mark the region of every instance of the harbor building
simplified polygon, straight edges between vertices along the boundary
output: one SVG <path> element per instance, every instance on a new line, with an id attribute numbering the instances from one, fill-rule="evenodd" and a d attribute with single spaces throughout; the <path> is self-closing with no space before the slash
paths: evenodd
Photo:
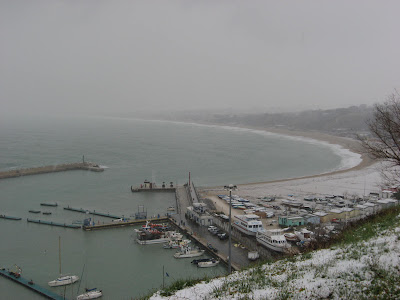
<path id="1" fill-rule="evenodd" d="M 208 206 L 204 203 L 200 203 L 196 202 L 191 206 L 187 207 L 187 217 L 192 220 L 198 224 L 202 226 L 208 226 L 213 225 L 213 218 L 206 210 L 206 206 Z"/>

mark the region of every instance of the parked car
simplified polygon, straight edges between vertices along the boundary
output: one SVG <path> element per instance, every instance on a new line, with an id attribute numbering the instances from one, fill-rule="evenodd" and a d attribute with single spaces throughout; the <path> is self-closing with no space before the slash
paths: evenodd
<path id="1" fill-rule="evenodd" d="M 208 227 L 208 231 L 211 231 L 209 232 L 214 231 L 219 229 L 215 226 L 210 226 Z"/>
<path id="2" fill-rule="evenodd" d="M 218 249 L 217 249 L 209 243 L 207 245 L 210 250 L 214 252 L 218 252 Z"/>
<path id="3" fill-rule="evenodd" d="M 222 240 L 224 240 L 228 238 L 228 234 L 226 233 L 221 233 L 217 234 L 219 239 Z"/>

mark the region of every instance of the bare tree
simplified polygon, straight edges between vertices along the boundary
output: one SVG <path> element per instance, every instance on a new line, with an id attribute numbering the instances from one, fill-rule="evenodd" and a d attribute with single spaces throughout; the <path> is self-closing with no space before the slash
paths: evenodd
<path id="1" fill-rule="evenodd" d="M 399 170 L 400 162 L 400 95 L 397 93 L 390 95 L 384 103 L 375 105 L 372 118 L 367 121 L 368 128 L 371 134 L 370 138 L 359 138 L 368 154 L 374 158 L 383 160 L 389 163 L 383 171 L 385 181 L 393 183 L 400 183 L 400 174 Z"/>

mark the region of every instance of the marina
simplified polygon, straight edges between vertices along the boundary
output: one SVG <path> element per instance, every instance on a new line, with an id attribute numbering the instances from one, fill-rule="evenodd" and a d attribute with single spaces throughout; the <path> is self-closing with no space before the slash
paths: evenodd
<path id="1" fill-rule="evenodd" d="M 86 153 L 90 149 L 105 149 L 103 145 L 114 145 L 111 151 L 96 151 L 92 159 L 109 167 L 106 172 L 97 174 L 90 172 L 60 172 L 39 176 L 26 176 L 17 180 L 1 181 L 2 213 L 31 219 L 28 209 L 35 209 L 52 212 L 51 216 L 36 219 L 51 218 L 53 222 L 70 224 L 88 217 L 85 210 L 73 213 L 69 210 L 39 207 L 41 203 L 58 203 L 59 207 L 87 208 L 112 215 L 119 219 L 134 215 L 139 205 L 144 205 L 148 213 L 147 219 L 170 212 L 173 221 L 191 241 L 192 246 L 205 250 L 204 257 L 221 258 L 219 265 L 208 268 L 200 268 L 189 262 L 193 259 L 176 259 L 172 257 L 176 250 L 165 250 L 162 244 L 141 245 L 136 242 L 136 235 L 133 229 L 142 225 L 110 220 L 106 226 L 106 217 L 96 216 L 96 224 L 83 230 L 71 230 L 67 228 L 52 226 L 36 226 L 26 222 L 1 222 L 5 238 L 0 245 L 0 252 L 4 265 L 24 261 L 24 273 L 33 274 L 38 284 L 44 286 L 58 274 L 55 266 L 57 261 L 57 250 L 52 240 L 61 235 L 64 241 L 63 254 L 67 273 L 79 275 L 83 265 L 89 266 L 91 284 L 82 283 L 85 287 L 101 287 L 104 293 L 103 299 L 124 299 L 141 297 L 149 290 L 160 287 L 162 282 L 161 271 L 163 265 L 171 277 L 165 278 L 168 286 L 174 279 L 212 277 L 226 274 L 228 242 L 208 232 L 206 227 L 198 225 L 195 221 L 184 217 L 187 209 L 197 194 L 185 187 L 187 168 L 193 160 L 191 152 L 194 148 L 203 153 L 208 153 L 204 142 L 214 134 L 222 151 L 229 151 L 233 138 L 245 139 L 245 143 L 253 145 L 255 149 L 263 150 L 270 143 L 250 133 L 244 136 L 225 130 L 218 131 L 172 124 L 167 126 L 134 120 L 128 122 L 119 120 L 84 118 L 82 120 L 45 122 L 35 126 L 26 125 L 36 133 L 44 134 L 33 138 L 19 129 L 21 145 L 4 157 L 9 163 L 1 165 L 4 170 L 25 165 L 51 165 L 60 159 L 71 162 L 71 145 L 79 143 Z M 261 172 L 247 168 L 248 156 L 239 156 L 236 165 L 219 172 L 210 172 L 210 168 L 218 164 L 225 165 L 224 157 L 210 160 L 210 165 L 199 169 L 197 163 L 195 173 L 200 186 L 213 186 L 230 182 L 239 183 L 238 178 L 231 175 L 237 174 L 249 181 L 259 180 L 268 168 L 265 164 L 264 154 L 251 156 Z M 141 183 L 150 170 L 153 183 L 174 180 L 175 192 L 132 192 L 131 187 Z M 233 234 L 232 257 L 233 269 L 237 270 L 248 264 L 247 250 L 242 248 L 242 237 Z M 191 141 L 191 151 L 187 149 L 187 142 L 173 144 L 177 147 L 171 148 L 170 139 L 160 139 L 160 135 L 168 137 L 171 132 L 177 132 L 181 137 Z M 9 299 L 21 292 L 3 280 L 0 284 L 0 288 Z M 15 140 L 15 130 L 2 135 L 2 140 L 11 143 Z M 51 140 L 53 144 L 50 153 L 35 145 Z M 118 269 L 119 276 L 106 271 L 117 266 L 125 266 Z M 147 270 L 151 280 L 134 270 Z M 72 294 L 71 287 L 67 287 L 67 295 L 73 299 L 77 293 Z M 126 132 L 126 138 L 116 139 L 120 132 Z M 180 164 L 171 163 L 170 157 L 176 157 Z M 217 253 L 208 248 L 209 242 L 217 249 Z M 154 146 L 144 148 L 147 144 L 137 141 L 148 141 Z M 32 149 L 32 155 L 26 158 L 26 149 Z M 20 121 L 6 128 L 18 128 Z M 201 136 L 192 137 L 200 131 Z M 221 225 L 228 223 L 221 219 Z M 274 172 L 274 177 L 282 175 Z M 116 230 L 96 230 L 114 228 Z M 153 138 L 151 133 L 158 133 Z M 225 228 L 217 224 L 220 229 Z"/>

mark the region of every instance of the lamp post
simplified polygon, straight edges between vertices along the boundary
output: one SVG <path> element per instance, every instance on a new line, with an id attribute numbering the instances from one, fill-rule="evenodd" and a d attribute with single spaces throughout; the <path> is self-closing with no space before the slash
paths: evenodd
<path id="1" fill-rule="evenodd" d="M 229 231 L 228 235 L 229 241 L 228 260 L 228 273 L 231 274 L 231 226 L 232 228 L 231 222 L 231 218 L 232 200 L 232 190 L 237 190 L 237 186 L 231 184 L 227 186 L 224 186 L 224 189 L 229 191 L 230 202 L 229 205 Z"/>

